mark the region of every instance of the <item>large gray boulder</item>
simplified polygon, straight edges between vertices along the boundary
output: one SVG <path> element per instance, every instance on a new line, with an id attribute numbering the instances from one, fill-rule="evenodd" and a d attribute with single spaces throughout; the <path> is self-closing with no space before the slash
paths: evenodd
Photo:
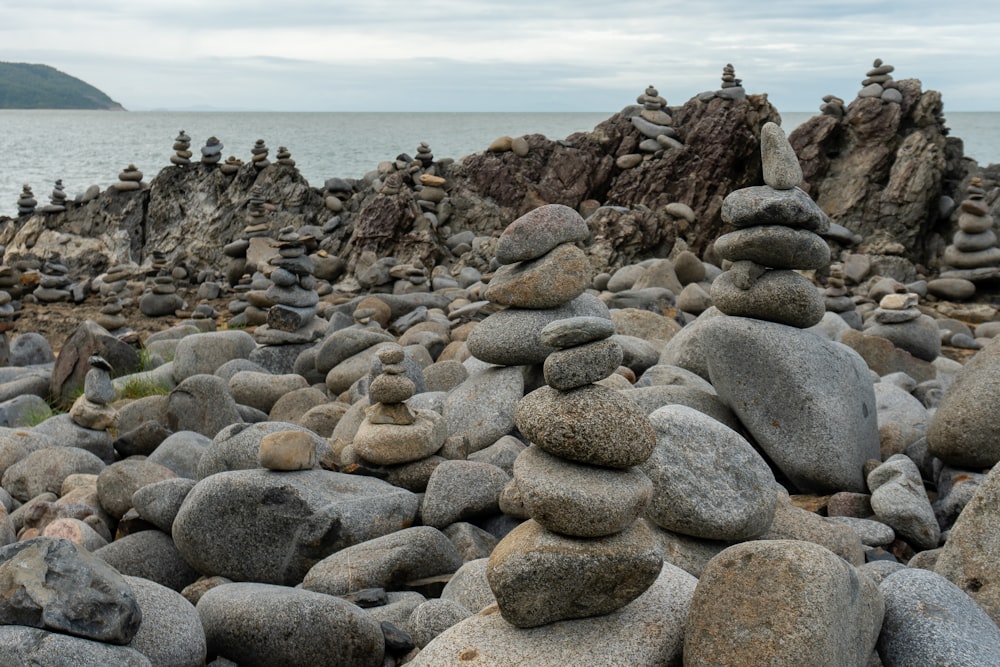
<path id="1" fill-rule="evenodd" d="M 128 646 L 138 651 L 150 659 L 154 667 L 202 667 L 206 657 L 205 633 L 199 616 L 194 606 L 180 594 L 166 587 L 141 577 L 125 576 L 126 580 L 133 590 L 143 615 L 143 622 Z"/>

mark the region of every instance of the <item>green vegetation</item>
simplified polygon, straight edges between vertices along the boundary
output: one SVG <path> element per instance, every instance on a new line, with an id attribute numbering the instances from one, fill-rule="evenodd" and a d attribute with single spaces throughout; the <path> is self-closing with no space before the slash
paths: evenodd
<path id="1" fill-rule="evenodd" d="M 122 387 L 117 393 L 117 399 L 136 399 L 151 396 L 170 394 L 171 388 L 167 382 L 160 380 L 153 379 L 148 376 L 141 374 L 136 374 L 126 378 Z"/>
<path id="2" fill-rule="evenodd" d="M 48 404 L 35 406 L 23 415 L 18 421 L 17 427 L 34 427 L 58 413 L 52 409 Z"/>
<path id="3" fill-rule="evenodd" d="M 0 62 L 0 109 L 68 109 L 123 110 L 120 104 L 101 91 L 78 79 L 46 65 L 21 63 Z"/>

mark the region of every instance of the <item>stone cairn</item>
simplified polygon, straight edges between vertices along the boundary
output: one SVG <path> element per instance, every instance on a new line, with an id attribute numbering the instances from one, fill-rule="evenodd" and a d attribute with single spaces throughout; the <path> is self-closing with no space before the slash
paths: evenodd
<path id="1" fill-rule="evenodd" d="M 184 167 L 191 165 L 192 150 L 190 150 L 191 138 L 182 129 L 174 140 L 173 149 L 176 154 L 170 157 L 170 162 L 174 165 Z"/>
<path id="2" fill-rule="evenodd" d="M 845 103 L 843 99 L 829 93 L 822 98 L 823 102 L 819 107 L 821 114 L 832 116 L 839 120 L 845 116 Z"/>
<path id="3" fill-rule="evenodd" d="M 19 216 L 25 216 L 33 214 L 37 205 L 37 201 L 34 196 L 31 188 L 29 184 L 26 183 L 22 185 L 22 191 L 17 201 L 18 213 Z"/>
<path id="4" fill-rule="evenodd" d="M 426 142 L 420 142 L 420 143 L 417 149 L 415 160 L 420 163 L 422 169 L 429 169 L 432 165 L 434 156 L 429 146 Z"/>
<path id="5" fill-rule="evenodd" d="M 300 236 L 292 227 L 285 227 L 279 231 L 277 242 L 278 256 L 269 259 L 271 285 L 265 290 L 265 297 L 272 305 L 268 308 L 266 324 L 254 330 L 254 340 L 263 345 L 299 344 L 310 343 L 321 337 L 325 331 L 325 321 L 317 316 L 317 306 L 319 299 L 313 274 L 315 262 L 306 255 L 308 238 Z"/>
<path id="6" fill-rule="evenodd" d="M 420 188 L 417 194 L 417 202 L 421 209 L 423 216 L 435 230 L 441 222 L 441 206 L 447 197 L 444 187 L 446 183 L 445 179 L 437 175 L 425 173 L 420 175 L 419 180 Z"/>
<path id="7" fill-rule="evenodd" d="M 160 251 L 153 251 L 151 261 L 151 267 L 155 274 L 150 287 L 138 300 L 140 312 L 148 317 L 159 317 L 173 315 L 178 311 L 184 309 L 186 304 L 177 292 L 174 276 L 167 269 L 166 255 Z"/>
<path id="8" fill-rule="evenodd" d="M 437 412 L 427 409 L 411 409 L 405 402 L 417 392 L 417 385 L 407 374 L 404 349 L 397 345 L 390 345 L 377 351 L 371 370 L 373 376 L 368 389 L 371 404 L 365 411 L 365 417 L 351 444 L 355 454 L 362 462 L 378 466 L 396 466 L 424 460 L 440 450 L 448 435 L 448 424 Z"/>
<path id="9" fill-rule="evenodd" d="M 285 166 L 294 167 L 296 163 L 291 157 L 290 151 L 285 146 L 279 146 L 276 155 L 276 163 Z"/>
<path id="10" fill-rule="evenodd" d="M 127 320 L 122 314 L 124 308 L 121 300 L 117 293 L 109 293 L 102 297 L 102 304 L 98 315 L 95 319 L 96 323 L 108 331 L 111 332 L 126 328 L 128 324 Z"/>
<path id="11" fill-rule="evenodd" d="M 838 263 L 830 266 L 830 274 L 826 281 L 827 286 L 823 293 L 823 298 L 825 310 L 836 314 L 842 318 L 848 325 L 857 330 L 862 330 L 862 318 L 850 293 L 846 287 L 844 273 L 842 265 Z"/>
<path id="12" fill-rule="evenodd" d="M 130 164 L 118 175 L 119 181 L 111 186 L 116 190 L 120 192 L 141 190 L 143 186 L 142 182 L 143 174 L 134 164 Z"/>
<path id="13" fill-rule="evenodd" d="M 38 301 L 44 303 L 49 303 L 67 301 L 72 298 L 71 289 L 72 281 L 69 275 L 69 269 L 61 260 L 60 256 L 56 254 L 45 260 L 39 269 L 40 275 L 39 285 L 32 293 Z"/>
<path id="14" fill-rule="evenodd" d="M 201 148 L 201 163 L 204 165 L 213 165 L 217 164 L 221 161 L 222 155 L 223 145 L 217 137 L 211 136 L 206 141 L 206 145 Z"/>
<path id="15" fill-rule="evenodd" d="M 917 306 L 919 298 L 917 294 L 907 292 L 904 286 L 901 291 L 888 294 L 883 297 L 866 322 L 864 333 L 888 339 L 896 347 L 906 351 L 915 357 L 929 362 L 934 360 L 940 353 L 941 341 L 941 333 L 933 318 L 920 312 Z"/>
<path id="16" fill-rule="evenodd" d="M 114 425 L 117 418 L 117 412 L 110 404 L 116 399 L 116 394 L 110 375 L 112 367 L 103 357 L 95 354 L 88 358 L 88 362 L 91 368 L 85 377 L 84 386 L 84 394 L 77 398 L 70 410 L 70 416 L 76 425 L 93 430 L 105 430 Z"/>
<path id="17" fill-rule="evenodd" d="M 968 197 L 961 203 L 958 221 L 959 230 L 955 234 L 951 244 L 944 249 L 943 262 L 947 268 L 942 271 L 941 277 L 963 278 L 971 281 L 996 278 L 1000 272 L 1000 250 L 997 246 L 997 236 L 993 229 L 994 220 L 985 201 L 985 190 L 979 177 L 974 177 L 967 189 Z"/>
<path id="18" fill-rule="evenodd" d="M 879 98 L 887 102 L 899 104 L 904 100 L 891 75 L 894 70 L 893 66 L 883 64 L 882 59 L 875 59 L 872 68 L 866 73 L 866 77 L 862 82 L 862 88 L 858 94 L 858 98 Z"/>
<path id="19" fill-rule="evenodd" d="M 254 167 L 259 171 L 270 165 L 268 158 L 269 151 L 263 139 L 257 139 L 251 151 L 251 161 Z"/>
<path id="20" fill-rule="evenodd" d="M 824 299 L 812 282 L 793 269 L 822 269 L 830 262 L 830 248 L 819 234 L 829 229 L 830 219 L 814 201 L 796 185 L 802 181 L 802 171 L 796 156 L 780 127 L 769 121 L 761 130 L 761 150 L 765 185 L 745 188 L 732 192 L 724 199 L 721 213 L 723 221 L 739 229 L 715 240 L 715 249 L 720 257 L 734 264 L 712 283 L 711 295 L 714 305 L 725 314 L 762 319 L 801 328 L 813 326 L 821 320 L 825 312 Z"/>
<path id="21" fill-rule="evenodd" d="M 40 207 L 39 211 L 43 213 L 57 213 L 66 211 L 66 204 L 67 196 L 61 179 L 56 179 L 53 190 L 50 196 L 50 204 Z"/>
<path id="22" fill-rule="evenodd" d="M 616 162 L 618 167 L 624 169 L 638 166 L 643 160 L 662 156 L 666 150 L 678 149 L 684 145 L 678 140 L 677 132 L 672 126 L 672 118 L 668 111 L 667 102 L 658 92 L 654 86 L 650 85 L 637 98 L 637 102 L 641 107 L 638 114 L 629 118 L 632 125 L 644 138 L 638 145 L 640 153 L 621 155 Z"/>
<path id="23" fill-rule="evenodd" d="M 740 100 L 744 99 L 746 95 L 745 90 L 742 85 L 742 80 L 735 77 L 735 70 L 732 64 L 726 64 L 723 70 L 721 88 L 716 92 L 716 96 L 726 99 L 735 100 Z"/>
<path id="24" fill-rule="evenodd" d="M 220 166 L 220 171 L 226 175 L 233 175 L 237 173 L 244 163 L 239 159 L 234 156 L 229 156 Z"/>

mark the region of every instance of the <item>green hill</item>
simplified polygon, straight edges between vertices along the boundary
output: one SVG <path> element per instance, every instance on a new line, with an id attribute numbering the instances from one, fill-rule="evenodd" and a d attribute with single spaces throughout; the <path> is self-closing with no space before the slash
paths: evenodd
<path id="1" fill-rule="evenodd" d="M 124 110 L 120 104 L 101 91 L 79 79 L 68 75 L 47 65 L 20 63 L 0 62 L 0 109 L 69 109 Z"/>

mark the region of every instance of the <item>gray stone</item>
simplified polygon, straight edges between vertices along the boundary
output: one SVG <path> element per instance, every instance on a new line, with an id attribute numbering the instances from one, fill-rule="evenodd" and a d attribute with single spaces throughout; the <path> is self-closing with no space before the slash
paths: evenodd
<path id="1" fill-rule="evenodd" d="M 809 280 L 797 272 L 788 270 L 764 270 L 764 267 L 743 261 L 721 275 L 712 283 L 711 298 L 714 305 L 721 312 L 731 316 L 750 317 L 801 328 L 808 328 L 818 323 L 826 312 L 822 296 Z M 747 271 L 747 265 L 752 265 L 755 270 Z"/>
<path id="2" fill-rule="evenodd" d="M 179 477 L 191 479 L 197 479 L 197 468 L 201 457 L 205 452 L 212 441 L 209 437 L 193 431 L 179 431 L 170 435 L 147 457 L 148 461 L 161 465 L 171 470 Z"/>
<path id="3" fill-rule="evenodd" d="M 657 437 L 657 444 L 648 460 L 639 467 L 653 482 L 654 492 L 647 516 L 665 530 L 707 539 L 736 541 L 755 538 L 768 530 L 775 514 L 776 502 L 775 480 L 766 463 L 741 435 L 702 413 L 683 405 L 668 405 L 653 412 L 649 417 Z"/>
<path id="4" fill-rule="evenodd" d="M 772 461 L 802 490 L 808 492 L 853 491 L 867 491 L 862 469 L 866 460 L 879 458 L 876 403 L 869 370 L 860 356 L 843 346 L 791 327 L 747 318 L 711 318 L 701 330 L 712 384 Z"/>
<path id="5" fill-rule="evenodd" d="M 561 536 L 546 530 L 530 519 L 518 526 L 501 541 L 489 559 L 487 576 L 504 620 L 520 628 L 529 628 L 557 621 L 601 615 L 620 609 L 641 595 L 656 579 L 661 569 L 662 560 L 655 549 L 652 537 L 645 524 L 637 522 L 624 531 L 608 536 L 583 540 Z"/>
<path id="6" fill-rule="evenodd" d="M 246 359 L 255 348 L 256 344 L 251 335 L 245 331 L 228 330 L 185 336 L 178 342 L 173 362 L 173 371 L 175 379 L 178 383 L 189 377 L 199 374 L 212 374 L 227 361 L 239 358 Z"/>
<path id="7" fill-rule="evenodd" d="M 421 517 L 424 524 L 442 529 L 455 522 L 498 513 L 500 494 L 510 479 L 510 475 L 494 465 L 472 461 L 451 460 L 445 461 L 436 467 L 429 478 L 421 506 Z"/>
<path id="8" fill-rule="evenodd" d="M 455 522 L 442 531 L 453 544 L 464 562 L 488 557 L 499 540 L 493 535 L 470 523 L 464 522 Z"/>
<path id="9" fill-rule="evenodd" d="M 485 448 L 513 430 L 515 407 L 524 394 L 524 376 L 519 368 L 486 368 L 470 375 L 468 379 L 448 393 L 442 413 L 448 425 L 449 435 L 454 436 L 464 436 L 468 442 L 468 451 L 472 453 Z"/>
<path id="10" fill-rule="evenodd" d="M 287 587 L 257 583 L 232 583 L 215 587 L 204 594 L 196 606 L 204 628 L 209 654 L 224 657 L 244 667 L 267 667 L 303 664 L 319 667 L 336 667 L 347 665 L 354 667 L 382 667 L 384 655 L 384 638 L 379 622 L 351 603 L 336 597 Z"/>
<path id="11" fill-rule="evenodd" d="M 549 204 L 536 208 L 517 219 L 504 229 L 497 241 L 495 255 L 500 264 L 506 264 L 539 258 L 560 244 L 586 241 L 590 235 L 589 228 L 581 215 L 573 209 L 560 204 Z"/>
<path id="12" fill-rule="evenodd" d="M 605 339 L 555 351 L 546 357 L 543 367 L 545 381 L 551 387 L 561 390 L 568 390 L 583 386 L 602 379 L 610 375 L 623 363 L 623 348 L 615 339 Z M 659 354 L 657 350 L 654 359 L 658 360 Z"/>
<path id="13" fill-rule="evenodd" d="M 299 582 L 312 565 L 339 549 L 410 526 L 416 514 L 418 501 L 414 494 L 376 479 L 318 470 L 279 473 L 265 470 L 241 470 L 214 474 L 200 481 L 188 495 L 175 519 L 172 532 L 175 543 L 185 559 L 202 574 L 226 576 L 231 579 L 294 584 Z"/>
<path id="14" fill-rule="evenodd" d="M 1000 653 L 1000 631 L 994 621 L 965 593 L 945 578 L 933 572 L 920 569 L 902 569 L 888 576 L 880 585 L 885 604 L 885 615 L 877 647 L 882 663 L 885 667 L 901 667 L 911 665 L 949 665 L 957 667 L 976 667 L 995 663 Z"/>
<path id="15" fill-rule="evenodd" d="M 615 332 L 615 325 L 611 320 L 604 317 L 590 316 L 580 316 L 553 321 L 546 325 L 540 332 L 539 339 L 542 344 L 556 348 L 568 348 L 582 345 L 611 337 Z"/>
<path id="16" fill-rule="evenodd" d="M 419 647 L 424 647 L 439 634 L 472 615 L 471 611 L 453 601 L 440 599 L 432 599 L 423 603 L 413 610 L 407 624 L 411 630 L 414 642 Z"/>
<path id="17" fill-rule="evenodd" d="M 877 323 L 865 329 L 867 335 L 878 336 L 888 339 L 897 347 L 908 352 L 917 358 L 927 361 L 933 361 L 940 352 L 941 344 L 940 331 L 932 318 L 926 315 L 919 315 L 918 317 L 905 323 L 885 324 Z"/>
<path id="18" fill-rule="evenodd" d="M 658 550 L 665 562 L 677 567 L 699 578 L 705 567 L 712 558 L 723 550 L 731 546 L 732 542 L 708 540 L 685 535 L 665 530 L 648 520 L 643 519 L 654 538 Z"/>
<path id="19" fill-rule="evenodd" d="M 519 431 L 529 440 L 551 454 L 574 461 L 607 467 L 626 468 L 641 464 L 650 454 L 655 444 L 655 436 L 647 418 L 635 404 L 614 390 L 598 385 L 589 385 L 565 392 L 561 392 L 546 386 L 529 393 L 516 405 L 515 422 Z"/>
<path id="20" fill-rule="evenodd" d="M 788 190 L 797 186 L 803 180 L 803 173 L 795 153 L 780 126 L 772 122 L 766 122 L 761 129 L 760 138 L 764 181 L 767 185 L 779 190 Z"/>
<path id="21" fill-rule="evenodd" d="M 144 578 L 176 591 L 180 591 L 198 579 L 199 575 L 183 558 L 169 535 L 157 530 L 142 530 L 124 536 L 95 551 L 94 555 L 102 559 L 121 574 Z"/>
<path id="22" fill-rule="evenodd" d="M 700 332 L 705 323 L 713 318 L 723 316 L 723 313 L 713 306 L 707 309 L 692 322 L 685 326 L 666 343 L 661 352 L 659 363 L 679 367 L 694 373 L 707 381 L 709 377 L 704 347 Z"/>
<path id="23" fill-rule="evenodd" d="M 892 527 L 880 521 L 847 516 L 829 516 L 830 520 L 845 524 L 854 531 L 865 546 L 888 546 L 895 540 L 895 532 Z"/>
<path id="24" fill-rule="evenodd" d="M 723 221 L 739 228 L 761 225 L 781 225 L 804 229 L 819 233 L 829 230 L 830 221 L 828 216 L 807 194 L 797 187 L 789 190 L 777 190 L 767 185 L 743 188 L 730 193 L 723 201 L 721 212 Z"/>
<path id="25" fill-rule="evenodd" d="M 267 413 L 281 397 L 293 391 L 307 387 L 307 382 L 302 376 L 295 374 L 274 375 L 269 373 L 257 373 L 249 371 L 243 371 L 235 374 L 229 381 L 229 387 L 232 395 L 237 403 L 250 406 Z"/>
<path id="26" fill-rule="evenodd" d="M 206 657 L 206 641 L 200 618 L 194 606 L 180 594 L 164 586 L 140 577 L 124 576 L 125 581 L 131 586 L 142 612 L 143 622 L 128 646 L 138 651 L 150 659 L 154 666 L 187 667 L 202 667 Z"/>
<path id="27" fill-rule="evenodd" d="M 825 547 L 848 562 L 856 566 L 865 562 L 864 550 L 859 535 L 849 527 L 832 519 L 793 505 L 787 493 L 779 491 L 774 518 L 769 529 L 758 539 L 767 540 L 796 540 L 810 542 Z"/>
<path id="28" fill-rule="evenodd" d="M 128 459 L 116 462 L 100 470 L 97 479 L 97 489 L 102 507 L 115 519 L 120 519 L 132 506 L 132 496 L 137 490 L 146 485 L 175 477 L 174 473 L 168 468 L 146 460 Z"/>
<path id="29" fill-rule="evenodd" d="M 830 249 L 825 240 L 814 232 L 777 225 L 761 225 L 740 229 L 723 235 L 715 240 L 714 247 L 720 258 L 735 262 L 747 260 L 775 269 L 816 269 L 825 268 L 830 262 Z"/>
<path id="30" fill-rule="evenodd" d="M 172 527 L 173 521 L 185 498 L 195 484 L 195 480 L 181 477 L 176 477 L 146 484 L 136 490 L 132 497 L 132 504 L 141 517 L 169 535 Z"/>
<path id="31" fill-rule="evenodd" d="M 369 588 L 397 589 L 410 581 L 454 573 L 463 563 L 462 559 L 452 543 L 441 531 L 427 525 L 408 528 L 345 548 L 316 563 L 306 574 L 302 582 L 302 589 L 339 596 Z"/>
<path id="32" fill-rule="evenodd" d="M 653 495 L 653 485 L 639 468 L 620 469 L 604 468 L 576 463 L 548 454 L 537 446 L 531 446 L 519 455 L 514 466 L 514 478 L 523 504 L 529 515 L 545 529 L 564 535 L 580 537 L 601 537 L 625 530 L 640 516 Z"/>
<path id="33" fill-rule="evenodd" d="M 133 591 L 120 574 L 101 560 L 66 540 L 38 537 L 0 548 L 0 589 L 6 592 L 0 601 L 0 625 L 25 625 L 115 644 L 126 644 L 133 639 L 142 620 L 140 607 Z"/>
<path id="34" fill-rule="evenodd" d="M 485 557 L 464 563 L 454 574 L 445 586 L 441 593 L 441 599 L 450 600 L 476 613 L 496 604 L 496 600 L 490 588 L 486 575 L 489 559 Z"/>
<path id="35" fill-rule="evenodd" d="M 658 363 L 661 350 L 659 344 L 645 340 L 636 336 L 616 334 L 610 338 L 621 347 L 623 355 L 621 365 L 631 369 L 637 376 Z"/>
<path id="36" fill-rule="evenodd" d="M 49 343 L 40 333 L 29 332 L 16 336 L 11 340 L 9 350 L 9 365 L 19 367 L 32 366 L 51 363 L 55 361 L 55 356 Z"/>
<path id="37" fill-rule="evenodd" d="M 215 375 L 200 374 L 187 376 L 167 395 L 164 408 L 166 426 L 173 431 L 193 431 L 212 438 L 221 430 L 230 424 L 242 422 L 236 403 L 229 391 L 229 387 L 225 380 Z M 199 336 L 192 336 L 182 340 L 190 340 Z"/>
<path id="38" fill-rule="evenodd" d="M 47 447 L 29 453 L 4 471 L 0 484 L 14 498 L 24 503 L 42 493 L 49 492 L 59 494 L 65 477 L 75 473 L 97 474 L 105 468 L 104 462 L 90 452 L 74 447 Z"/>
<path id="39" fill-rule="evenodd" d="M 258 459 L 261 441 L 270 434 L 285 431 L 305 432 L 311 436 L 316 446 L 317 457 L 322 458 L 331 454 L 330 444 L 323 438 L 300 426 L 284 422 L 263 422 L 255 425 L 239 423 L 230 425 L 220 431 L 210 443 L 198 461 L 196 479 L 202 479 L 216 473 L 226 471 L 256 469 L 260 467 Z"/>
<path id="40" fill-rule="evenodd" d="M 730 547 L 711 560 L 699 580 L 692 600 L 684 640 L 684 664 L 693 666 L 722 664 L 843 666 L 848 665 L 866 665 L 878 638 L 884 611 L 882 597 L 875 583 L 826 549 L 807 542 L 783 540 L 747 542 Z"/>
<path id="41" fill-rule="evenodd" d="M 367 461 L 379 465 L 394 465 L 408 463 L 427 458 L 440 450 L 448 435 L 447 423 L 439 414 L 431 410 L 417 409 L 411 411 L 414 420 L 411 424 L 373 423 L 368 418 L 360 425 L 352 443 L 358 455 Z"/>
<path id="42" fill-rule="evenodd" d="M 150 660 L 141 653 L 129 647 L 105 643 L 20 625 L 0 625 L 0 664 L 15 666 L 61 667 L 65 666 L 82 667 L 106 667 L 111 664 L 117 667 L 152 667 Z"/>
<path id="43" fill-rule="evenodd" d="M 373 363 L 377 360 L 377 355 L 381 350 L 395 348 L 397 344 L 389 342 L 380 342 L 363 350 L 341 362 L 326 374 L 325 381 L 328 393 L 332 396 L 336 396 L 346 391 L 356 382 L 360 379 L 369 377 Z"/>
<path id="44" fill-rule="evenodd" d="M 901 453 L 918 440 L 925 436 L 930 417 L 927 410 L 922 403 L 907 391 L 883 380 L 874 384 L 882 454 L 882 458 Z"/>
<path id="45" fill-rule="evenodd" d="M 468 454 L 467 460 L 488 463 L 499 467 L 512 475 L 514 462 L 519 454 L 525 449 L 525 444 L 514 436 L 508 435 L 500 438 L 495 442 L 484 449 Z"/>

